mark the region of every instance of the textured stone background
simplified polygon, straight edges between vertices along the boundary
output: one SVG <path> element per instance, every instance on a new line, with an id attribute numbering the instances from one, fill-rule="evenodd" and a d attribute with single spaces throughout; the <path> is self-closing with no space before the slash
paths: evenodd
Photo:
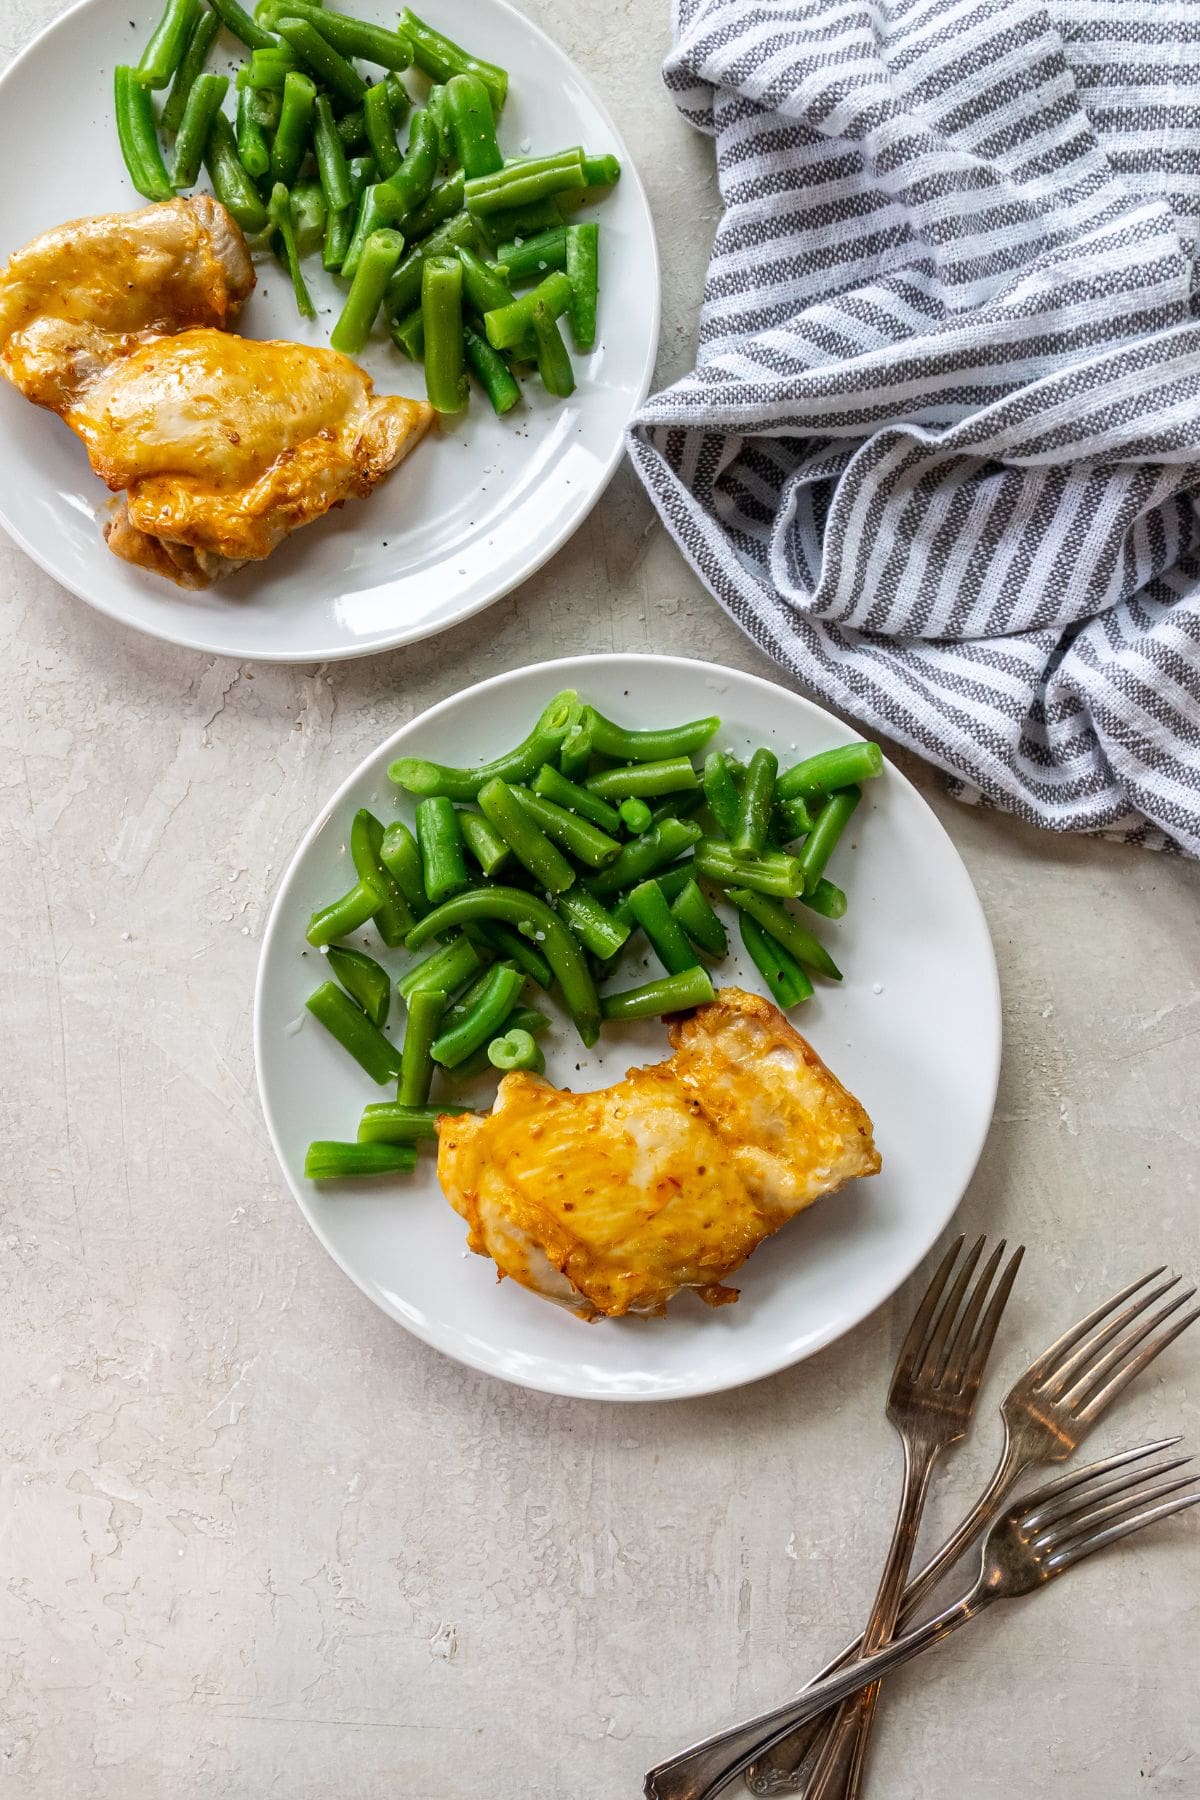
<path id="1" fill-rule="evenodd" d="M 409 651 L 329 668 L 234 667 L 133 636 L 71 599 L 7 544 L 0 544 L 3 687 L 1 1212 L 0 1791 L 16 1800 L 330 1800 L 633 1800 L 647 1763 L 702 1731 L 781 1695 L 860 1621 L 891 1524 L 897 1457 L 880 1405 L 912 1291 L 813 1362 L 742 1393 L 668 1408 L 601 1408 L 517 1392 L 439 1359 L 375 1312 L 318 1248 L 276 1175 L 254 1094 L 249 1008 L 259 936 L 276 878 L 316 805 L 384 734 L 466 682 L 548 656 L 601 649 L 676 650 L 770 672 L 686 571 L 626 471 L 573 543 L 521 591 L 460 630 Z M 1100 843 L 1053 841 L 1006 820 L 956 808 L 908 761 L 968 861 L 991 921 L 1005 985 L 1007 1048 L 996 1123 L 960 1222 L 1023 1237 L 1032 1249 L 996 1359 L 1011 1373 L 1093 1298 L 1160 1260 L 1200 1271 L 1196 1181 L 1200 1061 L 1199 870 Z M 1195 1667 L 1200 1616 L 1200 1536 L 1192 1518 L 1010 1610 L 898 1679 L 878 1737 L 873 1793 L 895 1800 L 1108 1800 L 1200 1795 Z M 716 203 L 708 145 L 679 123 L 656 78 L 668 31 L 664 0 L 529 0 L 529 10 L 593 76 L 632 144 L 656 208 L 666 285 L 661 377 L 686 366 Z M 1095 1437 L 1105 1447 L 1197 1426 L 1199 1340 L 1179 1345 Z M 948 1520 L 995 1449 L 999 1375 L 933 1509 Z M 0 55 L 13 52 L 60 9 L 57 0 L 5 0 Z"/>

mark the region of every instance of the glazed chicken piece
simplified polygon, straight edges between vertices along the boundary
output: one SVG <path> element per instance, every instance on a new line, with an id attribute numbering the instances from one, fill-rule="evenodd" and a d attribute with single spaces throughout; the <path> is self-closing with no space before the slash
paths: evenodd
<path id="1" fill-rule="evenodd" d="M 126 501 L 105 529 L 109 546 L 119 557 L 194 588 L 270 553 L 288 533 L 351 497 L 365 497 L 426 433 L 434 415 L 425 402 L 374 394 L 372 381 L 356 363 L 332 350 L 246 339 L 225 330 L 255 282 L 241 229 L 215 200 L 200 196 L 63 226 L 17 252 L 0 278 L 0 371 L 32 401 L 58 413 L 83 441 L 94 471 Z"/>
<path id="2" fill-rule="evenodd" d="M 660 1315 L 680 1289 L 691 1288 L 714 1307 L 738 1298 L 723 1282 L 762 1241 L 818 1198 L 880 1168 L 870 1120 L 776 1006 L 736 988 L 725 988 L 708 1004 L 670 1023 L 671 1058 L 633 1071 L 613 1087 L 582 1095 L 565 1092 L 528 1073 L 505 1076 L 491 1115 L 440 1118 L 438 1174 L 450 1204 L 469 1222 L 468 1247 L 495 1260 L 499 1273 L 589 1319 L 634 1313 Z"/>

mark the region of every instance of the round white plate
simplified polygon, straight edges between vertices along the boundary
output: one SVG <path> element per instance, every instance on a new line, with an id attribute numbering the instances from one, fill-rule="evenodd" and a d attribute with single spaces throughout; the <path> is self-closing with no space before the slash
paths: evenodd
<path id="1" fill-rule="evenodd" d="M 130 567 L 106 550 L 100 527 L 111 497 L 89 468 L 82 446 L 64 425 L 0 381 L 0 521 L 26 552 L 67 589 L 123 623 L 179 644 L 242 660 L 304 661 L 362 655 L 432 635 L 494 602 L 538 568 L 573 534 L 602 493 L 621 459 L 625 426 L 648 391 L 659 333 L 657 249 L 646 197 L 626 146 L 589 83 L 550 39 L 505 0 L 431 0 L 430 20 L 478 53 L 509 68 L 512 82 L 500 129 L 502 147 L 513 153 L 579 143 L 621 158 L 623 177 L 607 199 L 588 213 L 602 222 L 599 346 L 589 357 L 574 357 L 578 390 L 568 402 L 555 401 L 530 381 L 521 407 L 499 420 L 477 390 L 465 418 L 428 439 L 366 502 L 356 501 L 297 533 L 269 559 L 198 595 Z M 159 0 L 81 0 L 17 58 L 0 82 L 0 260 L 39 233 L 76 216 L 142 206 L 121 163 L 113 117 L 110 70 L 121 60 L 135 61 L 161 9 Z M 269 255 L 258 262 L 259 286 L 238 321 L 245 335 L 326 344 L 343 292 L 311 257 L 305 267 L 321 317 L 311 324 L 297 316 L 286 277 Z M 423 394 L 423 375 L 378 332 L 361 359 L 382 391 Z M 209 66 L 220 69 L 243 58 L 240 45 L 222 35 Z M 52 95 L 54 150 L 30 169 L 31 147 L 44 142 Z M 343 0 L 347 10 L 378 19 L 392 16 L 377 0 Z"/>
<path id="2" fill-rule="evenodd" d="M 715 666 L 666 656 L 608 655 L 543 663 L 481 684 L 437 706 L 397 733 L 365 761 L 323 808 L 283 878 L 264 937 L 255 1002 L 255 1055 L 268 1129 L 288 1183 L 321 1243 L 370 1298 L 424 1341 L 470 1365 L 531 1388 L 595 1399 L 656 1400 L 715 1392 L 767 1375 L 810 1355 L 864 1318 L 904 1281 L 949 1221 L 972 1174 L 990 1122 L 998 1077 L 1001 1028 L 997 974 L 984 916 L 962 862 L 926 802 L 894 767 L 872 783 L 831 869 L 851 897 L 844 920 L 817 926 L 845 971 L 841 987 L 824 983 L 792 1019 L 872 1115 L 884 1171 L 816 1204 L 763 1245 L 734 1278 L 742 1299 L 715 1312 L 684 1294 L 662 1320 L 580 1321 L 508 1280 L 498 1284 L 492 1263 L 465 1251 L 465 1226 L 440 1193 L 432 1154 L 423 1155 L 415 1177 L 321 1188 L 302 1177 L 305 1148 L 312 1138 L 353 1139 L 363 1104 L 385 1097 L 304 1009 L 305 998 L 324 976 L 323 960 L 303 940 L 310 912 L 353 885 L 345 834 L 358 806 L 411 821 L 409 802 L 387 781 L 387 764 L 402 752 L 465 763 L 497 755 L 524 736 L 550 695 L 569 686 L 622 723 L 662 725 L 716 712 L 724 719 L 715 744 L 742 753 L 765 741 L 785 764 L 855 735 L 814 704 L 766 681 Z M 548 1076 L 563 1086 L 595 1088 L 668 1053 L 660 1024 L 606 1031 L 595 1051 L 585 1051 L 555 1004 L 556 1027 L 545 1039 Z M 738 944 L 713 979 L 764 991 Z M 643 959 L 629 956 L 615 983 L 630 986 Z M 405 953 L 384 951 L 371 949 L 399 969 Z"/>

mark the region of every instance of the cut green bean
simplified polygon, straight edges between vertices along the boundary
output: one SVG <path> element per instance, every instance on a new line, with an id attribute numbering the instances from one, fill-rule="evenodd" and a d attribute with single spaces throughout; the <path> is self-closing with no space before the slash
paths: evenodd
<path id="1" fill-rule="evenodd" d="M 469 247 L 465 246 L 457 251 L 458 259 L 462 263 L 464 280 L 463 286 L 464 302 L 483 318 L 490 311 L 512 304 L 514 297 L 501 267 L 487 262 Z"/>
<path id="2" fill-rule="evenodd" d="M 531 280 L 537 280 L 553 270 L 565 270 L 567 259 L 566 226 L 559 224 L 529 236 L 523 236 L 501 244 L 497 252 L 497 260 L 508 268 L 510 281 L 515 285 Z"/>
<path id="3" fill-rule="evenodd" d="M 471 55 L 460 46 L 424 22 L 408 7 L 400 13 L 399 30 L 410 41 L 414 63 L 435 81 L 446 83 L 455 75 L 468 73 L 476 75 L 488 90 L 496 114 L 502 109 L 507 94 L 508 78 L 506 70 Z"/>
<path id="4" fill-rule="evenodd" d="M 651 810 L 651 826 L 668 817 L 688 818 L 700 811 L 704 804 L 704 796 L 702 788 L 698 787 L 691 791 L 669 795 L 662 799 Z"/>
<path id="5" fill-rule="evenodd" d="M 776 802 L 773 815 L 772 828 L 782 842 L 787 843 L 805 835 L 813 828 L 814 816 L 803 797 L 796 796 L 788 800 Z"/>
<path id="6" fill-rule="evenodd" d="M 269 172 L 271 152 L 268 131 L 277 128 L 279 115 L 279 97 L 270 91 L 244 86 L 238 90 L 236 113 L 236 141 L 239 159 L 248 174 L 257 182 Z M 178 157 L 178 139 L 175 152 Z M 200 80 L 211 79 L 203 75 Z"/>
<path id="7" fill-rule="evenodd" d="M 525 237 L 562 226 L 563 216 L 559 201 L 555 196 L 551 195 L 521 206 L 506 206 L 488 214 L 478 222 L 494 246 L 517 237 Z"/>
<path id="8" fill-rule="evenodd" d="M 434 1071 L 431 1052 L 447 1002 L 447 991 L 438 988 L 418 987 L 408 997 L 406 1026 L 398 1084 L 398 1102 L 407 1107 L 423 1105 L 427 1101 Z"/>
<path id="9" fill-rule="evenodd" d="M 700 828 L 692 822 L 670 818 L 660 822 L 647 833 L 624 846 L 618 858 L 606 869 L 586 881 L 589 892 L 600 898 L 615 894 L 654 875 L 699 842 L 702 836 Z"/>
<path id="10" fill-rule="evenodd" d="M 655 876 L 667 899 L 672 902 L 677 899 L 687 884 L 695 879 L 696 872 L 693 858 L 689 857 L 672 864 L 668 867 L 657 872 Z"/>
<path id="11" fill-rule="evenodd" d="M 735 828 L 731 836 L 731 846 L 736 856 L 757 857 L 765 850 L 773 805 L 778 764 L 776 756 L 768 748 L 758 748 L 753 754 L 742 789 Z"/>
<path id="12" fill-rule="evenodd" d="M 570 283 L 565 273 L 555 271 L 535 288 L 509 304 L 484 314 L 484 324 L 488 340 L 495 349 L 511 349 L 521 344 L 534 327 L 537 317 L 553 320 L 562 314 L 569 304 L 571 294 Z"/>
<path id="13" fill-rule="evenodd" d="M 515 1030 L 521 1030 L 536 1038 L 548 1029 L 551 1021 L 547 1015 L 539 1011 L 519 1006 L 509 1014 L 501 1030 L 505 1033 Z M 464 1082 L 491 1070 L 492 1065 L 489 1060 L 486 1047 L 482 1047 L 451 1070 L 445 1070 L 446 1077 L 455 1082 Z"/>
<path id="14" fill-rule="evenodd" d="M 424 889 L 422 863 L 419 847 L 412 833 L 402 821 L 393 821 L 385 830 L 379 851 L 380 861 L 397 882 L 405 899 L 414 915 L 418 917 L 428 910 L 429 902 Z"/>
<path id="15" fill-rule="evenodd" d="M 199 10 L 199 0 L 168 0 L 164 12 L 143 52 L 135 71 L 135 77 L 140 85 L 153 89 L 168 87 L 184 58 Z"/>
<path id="16" fill-rule="evenodd" d="M 416 834 L 422 857 L 423 885 L 431 905 L 435 907 L 469 885 L 470 879 L 465 862 L 463 838 L 458 815 L 451 801 L 442 797 L 432 797 L 420 800 L 416 809 Z"/>
<path id="17" fill-rule="evenodd" d="M 539 306 L 534 312 L 533 327 L 538 373 L 544 387 L 548 393 L 561 398 L 569 397 L 574 391 L 575 379 L 569 355 L 557 323 L 549 314 L 545 307 Z"/>
<path id="18" fill-rule="evenodd" d="M 581 707 L 579 715 L 563 738 L 558 757 L 558 767 L 563 776 L 573 781 L 576 776 L 585 777 L 592 759 L 592 711 L 590 707 Z"/>
<path id="19" fill-rule="evenodd" d="M 577 886 L 559 897 L 557 904 L 559 914 L 578 939 L 591 954 L 605 960 L 617 953 L 630 936 L 631 927 L 628 922 L 618 918 L 583 888 Z"/>
<path id="20" fill-rule="evenodd" d="M 405 215 L 401 224 L 407 242 L 414 245 L 439 226 L 462 211 L 462 191 L 463 177 L 461 172 L 456 172 L 432 188 L 427 196 L 416 208 Z"/>
<path id="21" fill-rule="evenodd" d="M 520 992 L 524 978 L 520 972 L 504 964 L 498 964 L 488 972 L 483 987 L 463 1016 L 443 1031 L 434 1042 L 431 1053 L 434 1061 L 443 1066 L 453 1067 L 490 1040 L 502 1027 Z"/>
<path id="22" fill-rule="evenodd" d="M 333 974 L 353 1000 L 357 1002 L 373 1025 L 380 1028 L 386 1024 L 390 1007 L 391 980 L 386 970 L 373 958 L 358 950 L 333 944 L 326 952 L 326 959 Z"/>
<path id="23" fill-rule="evenodd" d="M 631 890 L 625 900 L 634 919 L 644 932 L 652 948 L 669 974 L 679 973 L 696 965 L 700 959 L 681 925 L 674 917 L 658 883 L 651 879 Z"/>
<path id="24" fill-rule="evenodd" d="M 484 875 L 491 877 L 504 868 L 511 858 L 511 850 L 491 824 L 480 812 L 458 812 L 458 822 L 466 847 L 478 863 Z"/>
<path id="25" fill-rule="evenodd" d="M 808 758 L 785 771 L 779 778 L 777 791 L 779 799 L 786 800 L 796 797 L 815 798 L 878 776 L 883 770 L 883 756 L 879 745 L 871 741 L 859 741 L 851 744 L 836 747 Z"/>
<path id="26" fill-rule="evenodd" d="M 426 991 L 441 992 L 444 998 L 456 993 L 479 973 L 484 964 L 475 946 L 464 936 L 458 935 L 407 970 L 397 982 L 397 990 L 410 1007 L 416 993 Z"/>
<path id="27" fill-rule="evenodd" d="M 822 916 L 835 920 L 842 918 L 847 911 L 847 897 L 844 891 L 834 883 L 822 877 L 817 883 L 812 892 L 798 896 L 802 903 Z"/>
<path id="28" fill-rule="evenodd" d="M 757 858 L 739 858 L 729 844 L 720 840 L 704 839 L 695 848 L 696 871 L 722 888 L 744 887 L 780 898 L 797 897 L 803 890 L 803 875 L 797 858 L 782 852 L 768 852 Z"/>
<path id="29" fill-rule="evenodd" d="M 392 116 L 390 97 L 384 83 L 376 83 L 367 89 L 363 102 L 364 122 L 367 138 L 381 177 L 386 180 L 398 170 L 403 160 Z"/>
<path id="30" fill-rule="evenodd" d="M 237 86 L 240 92 L 248 87 L 258 92 L 271 92 L 282 94 L 287 74 L 296 68 L 295 57 L 288 46 L 278 46 L 270 49 L 253 51 L 248 61 L 241 66 L 237 73 Z"/>
<path id="31" fill-rule="evenodd" d="M 292 70 L 286 75 L 279 123 L 272 147 L 270 174 L 273 182 L 289 184 L 295 179 L 309 145 L 313 113 L 317 91 L 315 83 L 308 75 L 298 70 Z"/>
<path id="32" fill-rule="evenodd" d="M 416 1146 L 410 1143 L 365 1142 L 350 1143 L 328 1140 L 310 1142 L 306 1155 L 304 1171 L 306 1178 L 317 1181 L 338 1180 L 412 1172 L 417 1160 Z"/>
<path id="33" fill-rule="evenodd" d="M 314 913 L 310 919 L 306 934 L 308 942 L 315 947 L 322 947 L 360 928 L 372 917 L 378 904 L 378 893 L 373 885 L 360 881 L 342 897 Z"/>
<path id="34" fill-rule="evenodd" d="M 511 211 L 551 197 L 583 189 L 586 185 L 581 149 L 575 148 L 548 156 L 523 158 L 506 164 L 495 172 L 465 181 L 464 196 L 468 210 L 480 217 Z"/>
<path id="35" fill-rule="evenodd" d="M 279 34 L 291 47 L 300 61 L 331 95 L 348 108 L 363 104 L 368 85 L 352 63 L 307 19 L 289 14 L 278 18 L 276 28 Z"/>
<path id="36" fill-rule="evenodd" d="M 451 165 L 455 159 L 456 151 L 447 106 L 447 88 L 441 84 L 435 84 L 430 88 L 426 101 L 426 107 L 430 121 L 436 127 L 439 165 Z"/>
<path id="37" fill-rule="evenodd" d="M 404 248 L 404 239 L 398 231 L 384 228 L 372 233 L 366 240 L 344 306 L 330 336 L 330 347 L 346 355 L 357 356 L 366 344 L 379 312 L 387 285 L 399 262 Z"/>
<path id="38" fill-rule="evenodd" d="M 278 39 L 270 32 L 258 24 L 240 4 L 238 0 L 208 0 L 213 12 L 217 14 L 225 28 L 251 50 L 273 49 L 278 47 Z"/>
<path id="39" fill-rule="evenodd" d="M 621 166 L 618 158 L 611 154 L 589 155 L 585 153 L 583 157 L 583 169 L 588 189 L 612 187 L 620 178 Z"/>
<path id="40" fill-rule="evenodd" d="M 290 194 L 290 215 L 299 253 L 302 257 L 313 253 L 323 240 L 326 220 L 326 202 L 319 181 L 303 180 L 293 184 Z"/>
<path id="41" fill-rule="evenodd" d="M 632 835 L 640 835 L 650 829 L 654 821 L 651 809 L 644 800 L 634 795 L 621 800 L 619 811 L 621 822 Z"/>
<path id="42" fill-rule="evenodd" d="M 491 96 L 477 75 L 471 73 L 455 74 L 446 85 L 446 108 L 459 162 L 465 177 L 471 179 L 493 173 L 503 167 L 503 158 L 498 145 Z"/>
<path id="43" fill-rule="evenodd" d="M 464 326 L 463 335 L 465 357 L 467 366 L 485 392 L 495 413 L 500 416 L 507 414 L 519 403 L 521 396 L 520 386 L 501 354 L 468 326 Z"/>
<path id="44" fill-rule="evenodd" d="M 545 1067 L 545 1057 L 534 1037 L 525 1030 L 516 1029 L 506 1031 L 503 1036 L 493 1038 L 487 1047 L 488 1061 L 503 1073 L 519 1071 L 543 1074 Z"/>
<path id="45" fill-rule="evenodd" d="M 305 1001 L 308 1009 L 361 1066 L 371 1078 L 381 1085 L 400 1075 L 400 1052 L 371 1022 L 361 1008 L 334 982 L 326 981 Z"/>
<path id="46" fill-rule="evenodd" d="M 424 325 L 422 311 L 418 308 L 405 317 L 392 320 L 388 331 L 394 345 L 412 361 L 421 361 L 424 353 Z"/>
<path id="47" fill-rule="evenodd" d="M 246 233 L 254 235 L 265 230 L 269 222 L 268 212 L 253 181 L 238 158 L 233 126 L 223 113 L 219 112 L 213 118 L 205 151 L 204 162 L 216 197 Z"/>
<path id="48" fill-rule="evenodd" d="M 222 106 L 229 84 L 228 76 L 204 73 L 193 83 L 175 145 L 171 179 L 171 186 L 179 192 L 191 188 L 199 178 L 204 152 L 213 118 Z"/>
<path id="49" fill-rule="evenodd" d="M 359 107 L 348 110 L 337 119 L 338 134 L 348 158 L 368 150 L 364 110 Z M 373 158 L 367 158 L 370 164 L 370 171 L 364 174 L 354 198 L 359 198 L 365 186 L 375 179 L 376 172 Z"/>
<path id="50" fill-rule="evenodd" d="M 516 791 L 500 779 L 494 779 L 479 790 L 478 805 L 518 860 L 547 892 L 561 894 L 574 883 L 575 873 L 561 852 L 541 828 Z M 538 800 L 537 805 L 544 807 L 548 803 Z"/>
<path id="51" fill-rule="evenodd" d="M 520 783 L 532 776 L 556 754 L 559 744 L 581 714 L 579 696 L 572 690 L 563 690 L 547 704 L 529 735 L 514 749 L 488 763 L 471 768 L 460 768 L 412 757 L 399 758 L 389 765 L 388 776 L 396 785 L 418 795 L 441 795 L 456 801 L 474 801 L 481 787 L 493 779 Z"/>
<path id="52" fill-rule="evenodd" d="M 813 995 L 813 985 L 801 965 L 786 947 L 768 931 L 748 912 L 742 910 L 739 914 L 739 928 L 744 946 L 779 1006 L 787 1010 Z"/>
<path id="53" fill-rule="evenodd" d="M 524 808 L 541 830 L 578 860 L 592 868 L 603 868 L 616 860 L 622 847 L 619 841 L 602 831 L 588 820 L 523 787 L 513 789 Z"/>
<path id="54" fill-rule="evenodd" d="M 137 191 L 151 201 L 168 201 L 174 198 L 174 190 L 159 148 L 150 89 L 140 84 L 132 68 L 122 65 L 114 70 L 114 100 L 119 143 L 127 171 Z"/>
<path id="55" fill-rule="evenodd" d="M 221 27 L 221 22 L 215 13 L 206 9 L 197 15 L 184 54 L 175 73 L 170 92 L 162 110 L 161 121 L 164 130 L 178 133 L 192 85 L 205 69 L 210 52 Z"/>
<path id="56" fill-rule="evenodd" d="M 402 887 L 383 860 L 382 853 L 385 831 L 379 820 L 366 809 L 359 809 L 352 820 L 349 842 L 350 853 L 360 882 L 374 889 L 378 903 L 372 916 L 380 936 L 386 945 L 394 947 L 403 942 L 414 916 Z"/>
<path id="57" fill-rule="evenodd" d="M 500 958 L 508 960 L 545 990 L 549 990 L 554 980 L 553 972 L 545 958 L 528 940 L 510 926 L 494 920 L 480 923 L 468 928 L 468 933 L 480 933 L 483 940 Z"/>
<path id="58" fill-rule="evenodd" d="M 607 1021 L 626 1021 L 655 1017 L 690 1009 L 714 1000 L 714 990 L 707 970 L 697 964 L 688 969 L 662 977 L 638 987 L 603 996 L 601 1000 L 602 1016 Z"/>
<path id="59" fill-rule="evenodd" d="M 587 778 L 585 785 L 589 791 L 607 799 L 619 799 L 630 796 L 655 797 L 696 789 L 699 785 L 699 779 L 689 758 L 684 755 L 657 761 L 635 763 L 607 769 Z"/>
<path id="60" fill-rule="evenodd" d="M 860 787 L 849 786 L 832 793 L 820 811 L 799 853 L 805 894 L 813 891 L 822 877 L 826 866 L 862 796 Z"/>
<path id="61" fill-rule="evenodd" d="M 388 91 L 393 122 L 397 130 L 408 118 L 413 106 L 412 98 L 400 77 L 397 73 L 390 71 L 384 76 L 384 84 Z"/>
<path id="62" fill-rule="evenodd" d="M 461 1115 L 474 1109 L 452 1104 L 408 1104 L 397 1102 L 381 1102 L 367 1105 L 360 1121 L 357 1134 L 359 1143 L 413 1144 L 437 1139 L 437 1119 L 444 1115 Z"/>
<path id="63" fill-rule="evenodd" d="M 694 944 L 716 958 L 725 957 L 728 949 L 727 933 L 721 920 L 694 879 L 688 878 L 671 904 L 672 914 Z M 661 878 L 658 886 L 663 887 Z"/>
<path id="64" fill-rule="evenodd" d="M 437 255 L 453 255 L 461 244 L 478 242 L 475 227 L 467 214 L 461 213 L 435 230 L 406 255 L 392 279 L 384 298 L 384 309 L 390 318 L 405 318 L 420 307 L 424 261 L 429 257 Z"/>
<path id="65" fill-rule="evenodd" d="M 418 923 L 407 939 L 408 947 L 415 950 L 443 930 L 484 919 L 499 919 L 523 931 L 546 956 L 558 980 L 566 1006 L 585 1046 L 593 1044 L 599 1034 L 600 1012 L 595 986 L 582 949 L 557 914 L 540 899 L 517 888 L 499 886 L 470 890 L 442 904 Z"/>
<path id="66" fill-rule="evenodd" d="M 640 730 L 621 727 L 591 707 L 593 747 L 596 753 L 625 762 L 656 762 L 679 756 L 688 756 L 700 750 L 719 728 L 720 720 L 716 715 L 668 728 Z"/>
<path id="67" fill-rule="evenodd" d="M 315 102 L 313 144 L 322 189 L 330 212 L 346 212 L 354 202 L 344 145 L 339 134 L 329 96 L 321 93 Z"/>
<path id="68" fill-rule="evenodd" d="M 730 901 L 742 912 L 749 914 L 806 968 L 838 981 L 842 979 L 841 971 L 820 941 L 797 919 L 782 906 L 747 888 L 730 889 Z"/>
<path id="69" fill-rule="evenodd" d="M 290 0 L 278 0 L 267 9 L 267 14 L 276 24 L 287 16 L 307 21 L 344 58 L 356 57 L 389 71 L 403 71 L 411 65 L 411 47 L 406 37 L 383 26 L 353 17 L 341 12 L 299 0 L 293 5 Z"/>
<path id="70" fill-rule="evenodd" d="M 707 805 L 719 832 L 726 838 L 732 838 L 737 827 L 740 804 L 740 794 L 729 765 L 729 759 L 718 750 L 708 753 L 704 763 L 703 786 Z"/>
<path id="71" fill-rule="evenodd" d="M 284 264 L 290 274 L 297 310 L 303 317 L 316 318 L 316 310 L 305 280 L 291 215 L 290 195 L 285 184 L 281 181 L 274 183 L 268 207 L 269 220 L 275 229 Z"/>
<path id="72" fill-rule="evenodd" d="M 565 271 L 572 285 L 572 298 L 568 310 L 568 319 L 576 349 L 585 353 L 591 351 L 595 345 L 597 325 L 599 226 L 592 221 L 568 226 L 566 230 Z"/>
<path id="73" fill-rule="evenodd" d="M 427 398 L 431 406 L 442 415 L 460 413 L 468 404 L 469 394 L 466 372 L 462 309 L 463 270 L 456 258 L 426 257 L 422 270 L 421 305 L 424 342 L 424 361 Z"/>
<path id="74" fill-rule="evenodd" d="M 621 828 L 621 814 L 597 795 L 569 780 L 548 762 L 540 768 L 531 783 L 532 792 L 559 807 L 578 814 L 612 836 Z"/>

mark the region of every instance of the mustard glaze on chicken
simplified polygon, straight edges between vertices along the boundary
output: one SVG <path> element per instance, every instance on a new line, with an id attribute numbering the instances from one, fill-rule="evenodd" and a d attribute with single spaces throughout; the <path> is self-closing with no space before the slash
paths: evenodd
<path id="1" fill-rule="evenodd" d="M 690 1287 L 712 1306 L 738 1299 L 725 1282 L 760 1243 L 815 1200 L 880 1167 L 869 1117 L 773 1003 L 735 988 L 724 988 L 714 1001 L 670 1023 L 671 1058 L 631 1072 L 613 1087 L 585 1094 L 568 1093 L 529 1073 L 511 1073 L 502 1080 L 492 1114 L 440 1118 L 438 1174 L 449 1202 L 469 1223 L 469 1248 L 494 1260 L 501 1274 L 589 1319 L 664 1312 L 674 1295 Z"/>

